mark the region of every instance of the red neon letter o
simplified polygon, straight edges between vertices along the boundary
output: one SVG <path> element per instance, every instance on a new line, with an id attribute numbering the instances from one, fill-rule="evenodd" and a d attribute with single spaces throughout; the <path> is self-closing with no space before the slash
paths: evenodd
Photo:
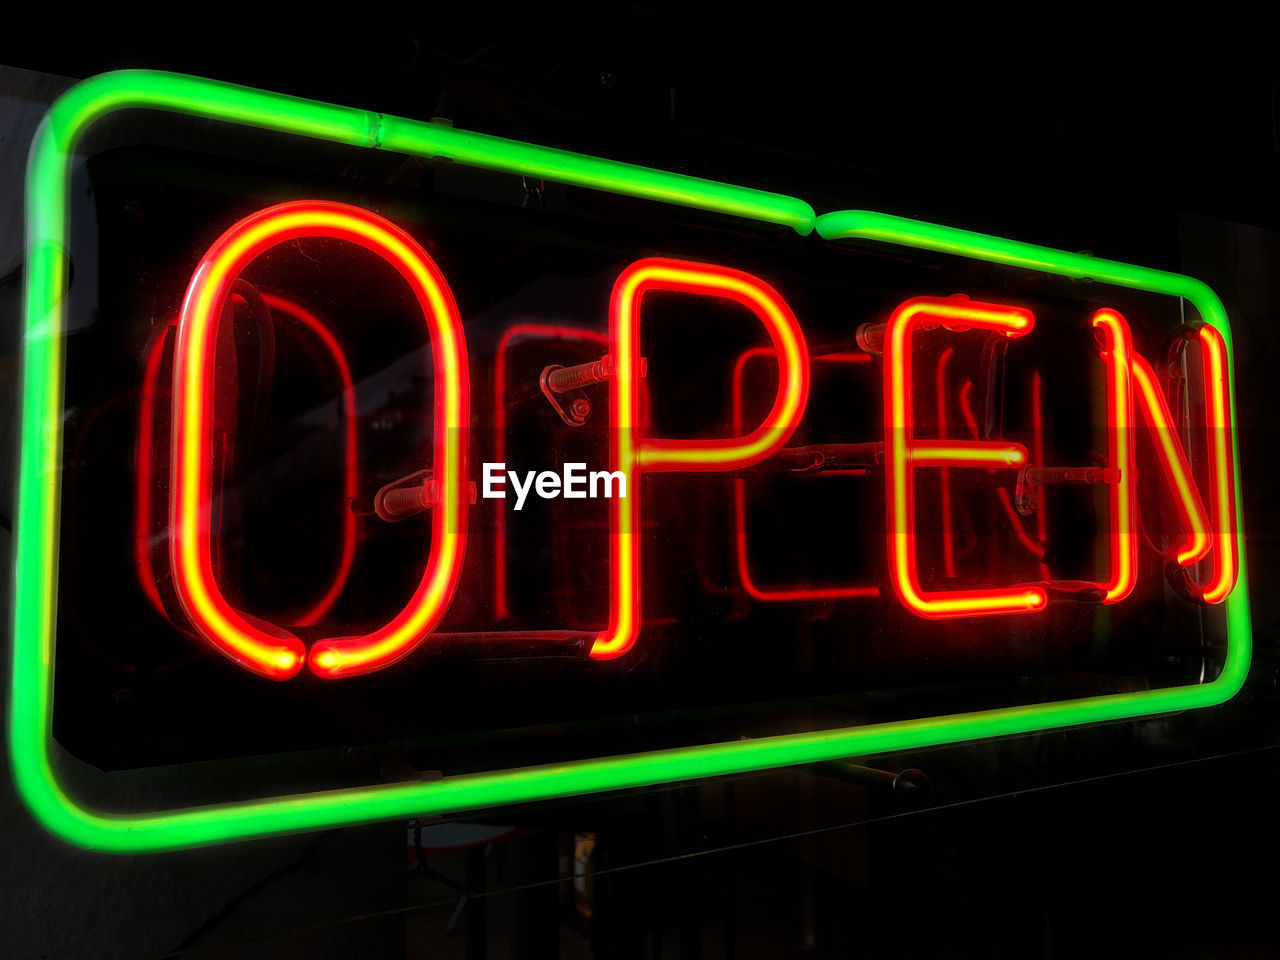
<path id="1" fill-rule="evenodd" d="M 212 568 L 210 505 L 211 489 L 212 357 L 218 324 L 233 281 L 258 255 L 281 242 L 308 237 L 338 238 L 355 243 L 385 258 L 408 282 L 422 308 L 433 348 L 435 388 L 433 464 L 438 496 L 433 512 L 431 552 L 421 581 L 405 607 L 388 623 L 364 636 L 322 639 L 313 646 L 309 658 L 312 671 L 328 678 L 374 672 L 406 656 L 436 627 L 455 591 L 464 555 L 467 500 L 461 489 L 467 473 L 464 430 L 468 422 L 469 391 L 465 342 L 453 294 L 433 260 L 408 234 L 385 219 L 357 207 L 325 201 L 295 201 L 267 208 L 236 223 L 215 242 L 198 265 L 184 297 L 175 356 L 170 557 L 178 597 L 196 630 L 220 652 L 252 672 L 273 679 L 288 679 L 300 670 L 307 654 L 299 638 L 281 627 L 242 615 L 229 605 L 218 586 Z"/>

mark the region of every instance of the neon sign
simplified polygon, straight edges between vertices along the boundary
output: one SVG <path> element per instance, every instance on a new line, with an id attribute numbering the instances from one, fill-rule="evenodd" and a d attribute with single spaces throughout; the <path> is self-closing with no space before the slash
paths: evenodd
<path id="1" fill-rule="evenodd" d="M 1220 703 L 1240 689 L 1251 657 L 1248 594 L 1240 539 L 1229 325 L 1213 291 L 1188 277 L 874 213 L 845 211 L 818 216 L 799 200 L 386 116 L 173 75 L 129 72 L 87 80 L 56 103 L 38 134 L 28 174 L 29 243 L 10 753 L 19 790 L 42 823 L 72 842 L 109 851 L 155 850 L 403 816 L 462 810 L 1151 714 Z M 1016 440 L 990 421 L 996 364 L 983 354 L 986 383 L 961 375 L 960 353 L 979 341 L 997 352 L 1033 340 L 1046 321 L 1024 305 L 904 292 L 894 308 L 833 348 L 823 345 L 765 270 L 650 255 L 634 257 L 613 275 L 606 334 L 562 323 L 519 321 L 501 330 L 492 370 L 477 370 L 447 270 L 395 219 L 349 203 L 307 199 L 274 204 L 232 221 L 193 267 L 175 334 L 154 338 L 143 365 L 139 449 L 158 445 L 165 366 L 172 364 L 167 578 L 153 551 L 153 462 L 139 471 L 133 535 L 142 593 L 153 608 L 168 611 L 159 583 L 168 579 L 184 620 L 173 624 L 255 677 L 302 682 L 394 673 L 441 643 L 469 554 L 492 555 L 482 624 L 513 617 L 509 519 L 498 500 L 491 551 L 476 550 L 471 399 L 473 376 L 493 384 L 496 461 L 504 461 L 513 349 L 522 337 L 574 344 L 597 355 L 597 382 L 607 382 L 607 470 L 624 476 L 628 496 L 609 499 L 597 537 L 607 545 L 607 621 L 586 632 L 585 659 L 598 672 L 647 654 L 649 583 L 669 557 L 645 540 L 651 505 L 685 474 L 728 484 L 733 531 L 724 553 L 741 593 L 772 608 L 805 603 L 894 604 L 914 620 L 1034 622 L 1056 606 L 1123 608 L 1146 573 L 1136 502 L 1153 477 L 1138 474 L 1139 456 L 1153 456 L 1172 510 L 1171 577 L 1199 608 L 1223 610 L 1228 654 L 1216 679 L 1139 691 L 577 760 L 572 762 L 158 812 L 104 815 L 70 797 L 53 772 L 51 677 L 56 628 L 67 300 L 67 181 L 77 141 L 89 124 L 115 110 L 139 106 L 521 174 L 782 227 L 830 242 L 888 244 L 1188 300 L 1201 319 L 1181 331 L 1172 352 L 1195 376 L 1181 387 L 1164 373 L 1167 365 L 1138 349 L 1124 309 L 1105 306 L 1090 313 L 1092 375 L 1099 377 L 1106 444 L 1099 463 L 1051 465 L 1043 438 L 1044 386 L 1038 368 L 1030 383 L 1031 435 Z M 236 286 L 253 261 L 287 241 L 318 237 L 364 249 L 388 266 L 411 296 L 430 365 L 429 440 L 414 463 L 431 481 L 408 488 L 411 509 L 430 512 L 427 553 L 411 595 L 399 612 L 363 633 L 332 632 L 327 619 L 351 579 L 357 535 L 352 509 L 343 514 L 339 551 L 324 588 L 297 617 L 269 619 L 244 609 L 226 590 L 215 554 L 214 431 L 219 330 L 240 302 L 260 326 L 278 312 L 302 322 L 338 371 L 344 402 L 343 461 L 358 457 L 355 374 L 327 324 L 284 294 L 257 294 Z M 750 567 L 748 487 L 773 469 L 883 480 L 883 577 L 769 586 Z M 769 340 L 740 351 L 731 366 L 731 429 L 710 437 L 676 437 L 649 414 L 662 398 L 652 373 L 665 358 L 645 345 L 646 311 L 654 299 L 673 296 L 688 304 L 734 304 Z M 1038 575 L 967 583 L 956 535 L 967 489 L 980 479 Z M 1091 579 L 1056 576 L 1046 491 L 1072 485 L 1105 492 L 1105 519 L 1097 538 L 1106 568 Z M 795 440 L 810 423 L 814 378 L 820 370 L 881 376 L 879 407 L 848 411 L 848 420 L 879 422 L 880 436 L 845 446 Z M 919 523 L 936 490 L 942 526 L 936 538 Z M 356 469 L 341 477 L 345 501 L 361 496 Z M 922 376 L 916 342 L 928 337 L 936 353 Z M 747 389 L 757 370 L 774 379 L 767 388 Z"/>

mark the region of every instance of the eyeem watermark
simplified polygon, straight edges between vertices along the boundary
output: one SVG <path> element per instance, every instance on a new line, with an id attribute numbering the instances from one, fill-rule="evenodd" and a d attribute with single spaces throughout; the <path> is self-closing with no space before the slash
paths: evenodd
<path id="1" fill-rule="evenodd" d="M 506 499 L 508 483 L 515 494 L 515 511 L 521 511 L 530 492 L 543 499 L 555 499 L 562 496 L 567 499 L 626 498 L 626 475 L 620 471 L 597 471 L 587 472 L 585 463 L 564 463 L 561 474 L 551 471 L 526 471 L 523 476 L 517 471 L 507 470 L 505 463 L 484 462 L 483 468 L 482 496 L 487 499 Z"/>

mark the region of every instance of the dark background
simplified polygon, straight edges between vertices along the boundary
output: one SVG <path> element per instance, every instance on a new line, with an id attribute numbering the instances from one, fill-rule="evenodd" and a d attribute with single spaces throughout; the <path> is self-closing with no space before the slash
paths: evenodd
<path id="1" fill-rule="evenodd" d="M 1221 294 L 1235 325 L 1245 513 L 1257 652 L 1251 683 L 1231 705 L 1194 714 L 867 760 L 879 769 L 923 768 L 936 787 L 923 804 L 843 779 L 849 771 L 791 770 L 722 782 L 491 814 L 478 819 L 520 831 L 487 842 L 453 824 L 427 828 L 424 872 L 399 823 L 130 860 L 76 851 L 42 834 L 10 795 L 0 848 L 1 938 L 11 956 L 156 956 L 178 948 L 199 956 L 477 956 L 551 956 L 1256 957 L 1280 955 L 1280 934 L 1274 930 L 1277 765 L 1276 600 L 1268 579 L 1277 570 L 1273 410 L 1280 184 L 1279 70 L 1274 58 L 1190 22 L 1121 37 L 1089 22 L 1018 24 L 991 19 L 922 37 L 925 22 L 889 25 L 858 16 L 801 20 L 790 10 L 730 28 L 680 9 L 639 7 L 587 24 L 537 8 L 496 22 L 483 32 L 438 20 L 393 18 L 388 11 L 350 11 L 325 35 L 220 27 L 159 35 L 157 27 L 0 47 L 0 62 L 23 71 L 74 79 L 125 66 L 171 69 L 417 118 L 448 117 L 457 126 L 801 196 L 819 210 L 865 207 L 1193 274 Z M 593 921 L 577 920 L 564 885 L 566 847 L 588 832 L 596 837 Z M 16 386 L 18 260 L 0 261 L 0 375 Z M 6 73 L 31 99 L 55 95 L 67 82 Z M 21 254 L 10 183 L 5 184 L 4 257 Z M 6 170 L 20 169 L 30 126 L 0 143 Z"/>

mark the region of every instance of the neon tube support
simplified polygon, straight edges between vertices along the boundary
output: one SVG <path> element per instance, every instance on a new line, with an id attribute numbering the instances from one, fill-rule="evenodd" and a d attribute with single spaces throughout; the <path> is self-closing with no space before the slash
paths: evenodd
<path id="1" fill-rule="evenodd" d="M 582 341 L 604 348 L 608 345 L 607 333 L 560 324 L 526 322 L 515 324 L 504 331 L 495 349 L 494 374 L 493 418 L 495 441 L 495 462 L 504 463 L 506 459 L 507 425 L 508 354 L 516 341 L 523 338 L 540 338 L 573 342 Z M 507 523 L 505 508 L 501 501 L 495 501 L 493 520 L 493 575 L 494 615 L 499 620 L 508 620 L 511 616 L 508 586 Z"/>

